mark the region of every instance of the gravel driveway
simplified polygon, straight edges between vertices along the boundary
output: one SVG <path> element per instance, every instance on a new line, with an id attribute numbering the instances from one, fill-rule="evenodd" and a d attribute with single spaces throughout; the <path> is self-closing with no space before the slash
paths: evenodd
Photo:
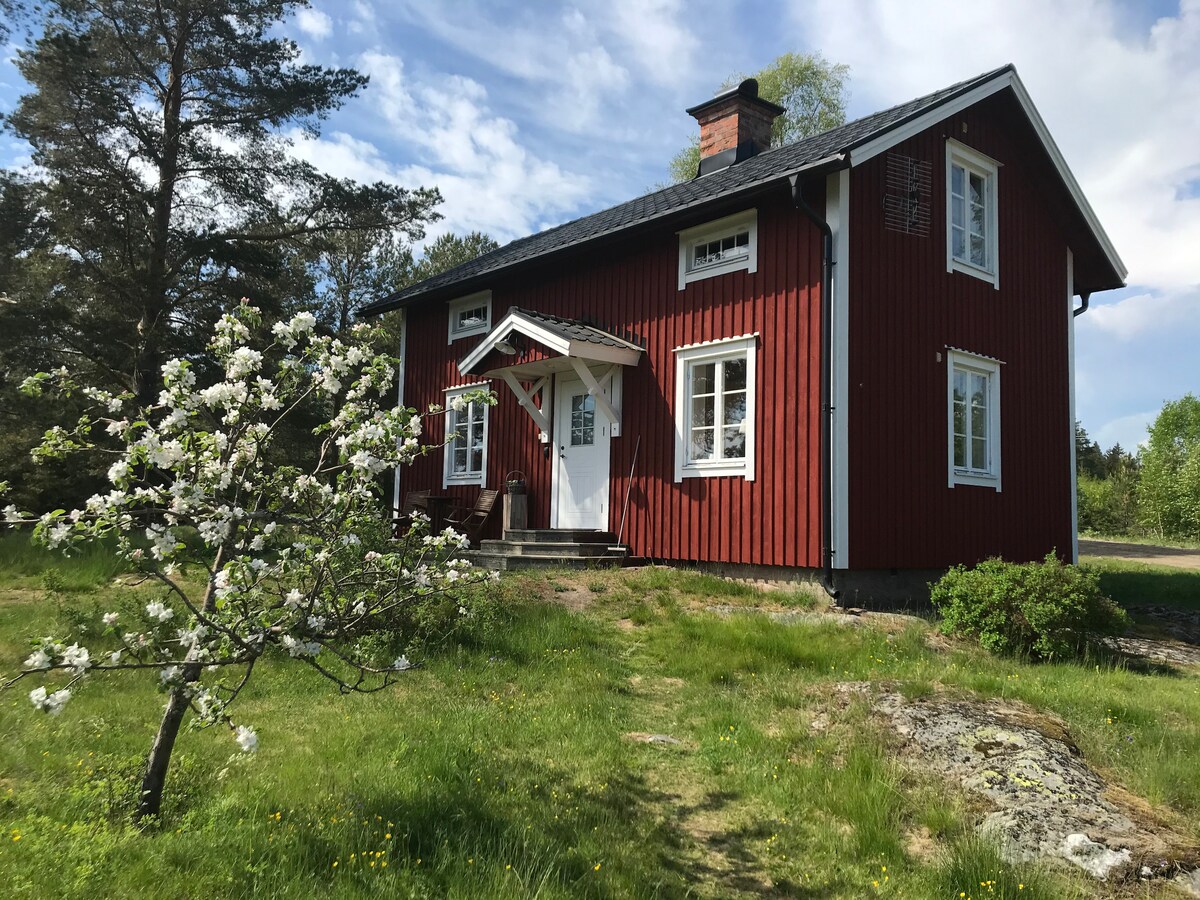
<path id="1" fill-rule="evenodd" d="M 1200 550 L 1156 546 L 1152 545 L 1088 539 L 1079 539 L 1079 552 L 1081 556 L 1093 556 L 1189 569 L 1200 569 Z"/>

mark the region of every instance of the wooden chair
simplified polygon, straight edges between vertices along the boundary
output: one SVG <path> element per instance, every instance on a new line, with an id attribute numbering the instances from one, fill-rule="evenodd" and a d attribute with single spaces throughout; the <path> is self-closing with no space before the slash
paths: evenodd
<path id="1" fill-rule="evenodd" d="M 413 491 L 406 493 L 403 506 L 393 522 L 393 537 L 398 538 L 403 536 L 412 526 L 412 516 L 416 511 L 425 512 L 428 508 L 428 499 L 431 493 L 428 489 L 424 491 Z"/>
<path id="2" fill-rule="evenodd" d="M 463 533 L 474 543 L 489 518 L 500 495 L 498 490 L 482 489 L 479 494 L 473 507 L 458 507 L 448 512 L 445 519 L 446 524 Z"/>

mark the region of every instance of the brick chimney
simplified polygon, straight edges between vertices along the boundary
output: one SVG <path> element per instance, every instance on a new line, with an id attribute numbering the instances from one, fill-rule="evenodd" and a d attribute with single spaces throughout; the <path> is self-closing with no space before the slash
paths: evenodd
<path id="1" fill-rule="evenodd" d="M 696 118 L 700 126 L 700 165 L 697 175 L 703 175 L 749 158 L 770 147 L 771 128 L 776 117 L 785 112 L 785 108 L 758 97 L 758 82 L 753 78 L 745 80 L 739 85 L 687 110 L 688 114 Z"/>

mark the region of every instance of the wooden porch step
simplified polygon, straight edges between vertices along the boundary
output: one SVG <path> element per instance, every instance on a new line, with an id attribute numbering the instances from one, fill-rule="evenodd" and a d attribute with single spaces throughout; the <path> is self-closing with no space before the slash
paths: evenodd
<path id="1" fill-rule="evenodd" d="M 535 542 L 562 543 L 615 544 L 616 538 L 612 532 L 582 529 L 522 529 L 505 532 L 505 540 L 510 542 L 525 543 Z"/>
<path id="2" fill-rule="evenodd" d="M 480 544 L 480 552 L 516 556 L 545 556 L 589 558 L 609 555 L 611 545 L 607 543 L 557 541 L 559 542 L 538 541 L 489 540 L 482 540 Z M 619 555 L 624 555 L 623 548 Z"/>
<path id="3" fill-rule="evenodd" d="M 481 550 L 462 552 L 462 557 L 470 561 L 474 566 L 499 571 L 507 571 L 525 569 L 550 568 L 579 569 L 620 566 L 625 563 L 625 552 L 594 556 L 522 555 L 487 552 Z"/>

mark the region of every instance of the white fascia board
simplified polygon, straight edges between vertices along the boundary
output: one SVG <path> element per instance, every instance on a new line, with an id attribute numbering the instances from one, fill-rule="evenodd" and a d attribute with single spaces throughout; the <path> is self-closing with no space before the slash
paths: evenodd
<path id="1" fill-rule="evenodd" d="M 470 353 L 459 362 L 458 367 L 461 374 L 468 374 L 495 346 L 498 341 L 512 331 L 516 331 L 532 338 L 563 355 L 567 355 L 570 347 L 570 342 L 538 326 L 518 313 L 510 312 L 496 327 L 492 329 Z"/>
<path id="2" fill-rule="evenodd" d="M 927 129 L 938 122 L 955 114 L 1010 86 L 1009 73 L 1004 73 L 958 97 L 934 108 L 902 125 L 891 130 L 849 151 L 851 167 L 863 163 Z"/>
<path id="3" fill-rule="evenodd" d="M 1074 290 L 1074 267 L 1072 251 L 1068 247 L 1066 257 L 1066 298 L 1068 373 L 1069 431 L 1069 446 L 1068 450 L 1070 479 L 1071 555 L 1071 563 L 1078 564 L 1079 559 L 1078 532 L 1078 478 L 1076 454 L 1077 439 L 1076 428 L 1075 339 Z"/>
<path id="4" fill-rule="evenodd" d="M 637 365 L 642 351 L 626 347 L 615 347 L 608 345 L 585 341 L 570 341 L 565 355 L 571 358 L 601 362 L 607 362 L 622 365 Z"/>
<path id="5" fill-rule="evenodd" d="M 832 564 L 835 569 L 850 568 L 849 539 L 849 366 L 850 342 L 849 304 L 850 244 L 850 195 L 851 169 L 842 169 L 828 175 L 826 181 L 826 219 L 833 234 L 833 260 L 834 264 L 832 296 L 821 301 L 828 304 L 827 314 L 831 316 L 831 359 L 821 361 L 827 367 L 831 393 L 832 417 L 826 417 L 822 427 L 832 429 L 829 477 L 832 481 Z"/>
<path id="6" fill-rule="evenodd" d="M 849 151 L 850 165 L 856 166 L 886 151 L 937 123 L 1006 88 L 1011 87 L 1027 118 L 1037 134 L 1063 182 L 1109 262 L 1123 282 L 1129 273 L 1089 203 L 1017 74 L 1010 71 L 998 75 L 993 79 L 862 145 Z"/>
<path id="7" fill-rule="evenodd" d="M 1011 76 L 1011 85 L 1022 107 L 1037 133 L 1063 181 L 1066 185 L 1093 234 L 1101 246 L 1108 260 L 1122 281 L 1126 279 L 1128 271 L 1066 162 L 1018 75 L 1014 72 Z"/>

